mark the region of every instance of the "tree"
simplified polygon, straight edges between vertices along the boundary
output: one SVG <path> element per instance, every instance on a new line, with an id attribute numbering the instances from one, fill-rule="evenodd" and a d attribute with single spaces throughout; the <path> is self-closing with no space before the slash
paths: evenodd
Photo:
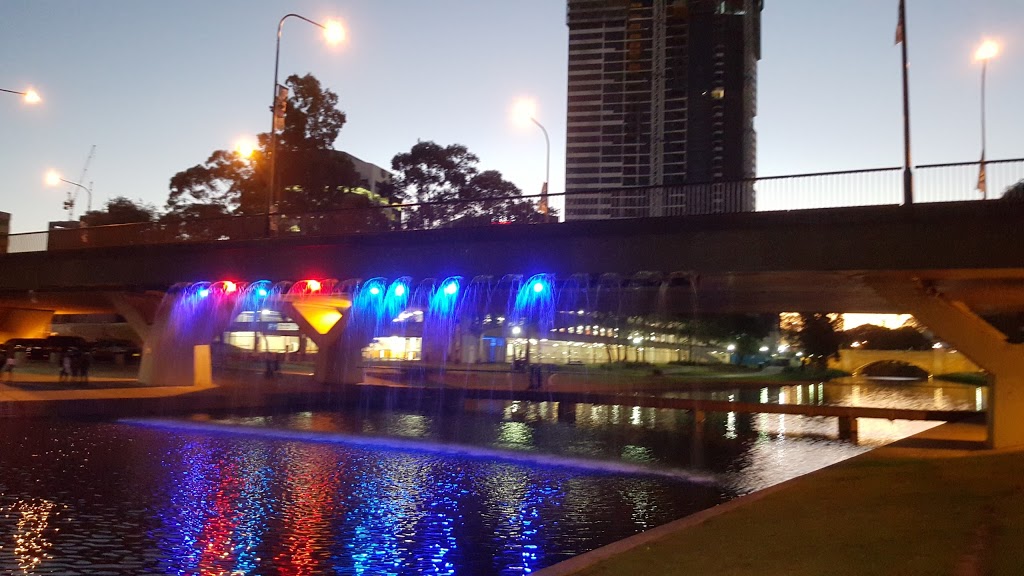
<path id="1" fill-rule="evenodd" d="M 122 195 L 108 200 L 103 210 L 92 210 L 84 214 L 81 218 L 82 225 L 90 227 L 109 225 L 149 222 L 154 220 L 156 213 L 156 208 L 141 201 L 136 203 Z"/>
<path id="2" fill-rule="evenodd" d="M 308 74 L 304 76 L 292 75 L 285 81 L 291 92 L 288 102 L 284 128 L 279 135 L 276 150 L 276 197 L 283 212 L 301 212 L 336 209 L 352 202 L 346 195 L 354 189 L 365 185 L 348 156 L 333 149 L 333 145 L 346 121 L 345 113 L 337 109 L 338 97 L 332 91 L 323 88 L 316 78 Z M 222 214 L 264 214 L 268 208 L 268 192 L 270 135 L 265 133 L 258 136 L 258 148 L 248 159 L 228 150 L 215 150 L 205 162 L 177 173 L 170 180 L 170 192 L 167 203 L 168 213 L 183 220 L 192 220 L 197 214 L 218 212 L 211 207 L 219 207 Z M 196 209 L 196 205 L 210 207 Z"/>
<path id="3" fill-rule="evenodd" d="M 394 174 L 391 186 L 394 196 L 405 202 L 419 204 L 414 208 L 406 209 L 405 225 L 410 228 L 430 228 L 443 226 L 487 224 L 501 222 L 527 223 L 543 221 L 543 217 L 528 199 L 523 199 L 521 190 L 511 182 L 504 180 L 500 172 L 492 170 L 479 172 L 477 168 L 479 158 L 462 145 L 454 144 L 443 147 L 431 141 L 419 141 L 409 152 L 396 154 L 392 160 Z"/>
<path id="4" fill-rule="evenodd" d="M 795 337 L 799 345 L 815 367 L 822 370 L 827 369 L 827 362 L 830 357 L 839 358 L 839 352 L 840 336 L 835 329 L 840 317 L 830 318 L 828 314 L 814 313 L 800 313 L 801 321 L 801 326 Z"/>
<path id="5" fill-rule="evenodd" d="M 932 342 L 916 329 L 908 325 L 897 329 L 890 329 L 876 325 L 865 324 L 843 332 L 842 337 L 843 344 L 847 346 L 857 341 L 859 347 L 872 350 L 929 350 L 932 346 Z"/>
<path id="6" fill-rule="evenodd" d="M 1018 201 L 1024 201 L 1024 179 L 1023 179 L 1006 189 L 1006 190 L 1000 199 Z"/>
<path id="7" fill-rule="evenodd" d="M 728 342 L 735 345 L 735 352 L 739 364 L 743 364 L 745 359 L 756 354 L 761 346 L 764 339 L 768 337 L 778 320 L 777 315 L 733 314 L 727 315 L 705 317 L 697 325 L 698 334 L 706 341 Z"/>

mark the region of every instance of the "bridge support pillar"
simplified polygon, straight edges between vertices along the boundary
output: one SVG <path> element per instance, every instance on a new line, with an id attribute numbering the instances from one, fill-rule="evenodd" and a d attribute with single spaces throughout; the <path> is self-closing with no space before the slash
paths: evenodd
<path id="1" fill-rule="evenodd" d="M 11 338 L 45 337 L 49 335 L 49 329 L 54 312 L 53 310 L 24 309 L 16 308 L 0 308 L 0 344 Z"/>
<path id="2" fill-rule="evenodd" d="M 301 330 L 317 347 L 314 370 L 314 379 L 324 384 L 354 384 L 362 381 L 361 353 L 362 345 L 342 337 L 348 324 L 348 315 L 332 303 L 309 301 L 281 301 L 281 310 L 296 322 Z"/>
<path id="3" fill-rule="evenodd" d="M 839 417 L 838 420 L 839 439 L 856 442 L 858 438 L 858 419 L 855 417 Z"/>
<path id="4" fill-rule="evenodd" d="M 571 402 L 559 401 L 557 409 L 557 418 L 559 422 L 575 423 L 576 419 L 576 410 L 577 404 Z"/>
<path id="5" fill-rule="evenodd" d="M 1010 344 L 1006 337 L 961 302 L 951 300 L 914 278 L 871 277 L 864 280 L 881 295 L 919 320 L 990 374 L 987 444 L 993 448 L 1002 448 L 1024 446 L 1024 344 Z"/>

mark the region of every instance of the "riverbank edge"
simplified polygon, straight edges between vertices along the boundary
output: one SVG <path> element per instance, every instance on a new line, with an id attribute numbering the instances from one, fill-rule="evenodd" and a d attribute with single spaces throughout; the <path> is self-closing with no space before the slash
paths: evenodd
<path id="1" fill-rule="evenodd" d="M 750 494 L 744 495 L 719 505 L 654 528 L 539 570 L 534 576 L 566 576 L 589 573 L 607 561 L 640 553 L 643 547 L 696 529 L 714 519 L 731 514 L 749 514 L 757 507 L 758 503 L 774 495 L 797 489 L 808 482 L 813 482 L 822 477 L 825 471 L 856 465 L 866 461 L 893 458 L 927 459 L 1008 454 L 1019 454 L 1024 458 L 1024 446 L 994 450 L 986 448 L 978 438 L 984 435 L 984 423 L 943 423 L 931 429 L 783 482 Z M 877 474 L 882 475 L 887 472 L 883 467 Z"/>

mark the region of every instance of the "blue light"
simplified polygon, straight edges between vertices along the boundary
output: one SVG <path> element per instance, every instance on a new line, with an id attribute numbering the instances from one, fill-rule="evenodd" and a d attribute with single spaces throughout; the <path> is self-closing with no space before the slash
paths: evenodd
<path id="1" fill-rule="evenodd" d="M 399 284 L 395 286 L 394 291 L 395 296 L 399 296 L 400 297 L 404 295 L 406 290 L 404 285 L 400 284 Z"/>
<path id="2" fill-rule="evenodd" d="M 199 296 L 203 298 L 205 298 L 210 295 L 210 290 L 206 288 L 204 288 L 199 291 Z"/>
<path id="3" fill-rule="evenodd" d="M 259 288 L 257 292 L 259 296 L 263 297 L 267 296 L 268 292 L 265 288 Z"/>
<path id="4" fill-rule="evenodd" d="M 374 286 L 370 288 L 370 293 L 373 295 L 379 295 L 380 293 L 380 289 L 376 286 Z"/>
<path id="5" fill-rule="evenodd" d="M 542 282 L 538 281 L 533 284 L 533 291 L 537 293 L 543 292 L 544 290 L 544 286 Z"/>
<path id="6" fill-rule="evenodd" d="M 454 281 L 447 284 L 444 289 L 444 293 L 448 295 L 455 295 L 458 290 L 458 284 Z"/>

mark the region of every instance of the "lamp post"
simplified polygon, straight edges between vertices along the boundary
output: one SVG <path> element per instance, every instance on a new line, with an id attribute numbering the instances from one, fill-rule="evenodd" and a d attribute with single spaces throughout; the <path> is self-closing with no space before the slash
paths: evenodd
<path id="1" fill-rule="evenodd" d="M 50 186 L 55 186 L 63 182 L 77 187 L 87 192 L 87 212 L 91 210 L 91 199 L 92 193 L 90 188 L 78 183 L 63 178 L 55 171 L 49 171 L 45 177 L 46 184 Z M 68 212 L 68 218 L 70 221 L 73 217 L 75 198 L 70 193 L 64 203 L 64 207 Z"/>
<path id="2" fill-rule="evenodd" d="M 542 132 L 545 138 L 546 146 L 546 164 L 545 179 L 542 187 L 541 196 L 538 206 L 538 210 L 541 214 L 546 216 L 548 213 L 548 190 L 550 174 L 550 141 L 548 133 L 544 126 L 536 119 L 536 106 L 533 100 L 529 99 L 521 99 L 514 105 L 514 115 L 517 121 L 524 124 L 528 120 L 538 127 Z"/>
<path id="3" fill-rule="evenodd" d="M 276 186 L 276 152 L 278 116 L 283 122 L 284 114 L 284 109 L 287 99 L 287 92 L 280 94 L 278 81 L 280 46 L 284 22 L 291 17 L 297 18 L 322 29 L 326 40 L 329 44 L 336 44 L 342 42 L 345 38 L 345 31 L 339 21 L 331 20 L 325 25 L 295 13 L 288 13 L 280 19 L 277 31 L 274 72 L 274 79 L 271 108 L 272 114 L 272 121 L 270 133 L 270 142 L 268 196 L 268 206 L 266 235 L 270 237 L 272 228 L 271 224 L 274 210 Z"/>
<path id="4" fill-rule="evenodd" d="M 979 165 L 978 190 L 981 191 L 983 200 L 987 199 L 987 180 L 985 155 L 986 151 L 986 127 L 985 110 L 986 106 L 985 87 L 987 64 L 988 61 L 998 55 L 999 50 L 999 46 L 995 41 L 989 40 L 985 40 L 975 53 L 975 59 L 981 61 L 982 66 L 981 71 L 980 109 L 981 131 L 981 156 Z"/>
<path id="5" fill-rule="evenodd" d="M 35 104 L 41 102 L 41 98 L 37 92 L 33 89 L 29 88 L 25 91 L 18 91 L 0 88 L 0 92 L 8 93 L 22 96 L 22 99 L 29 104 Z"/>

